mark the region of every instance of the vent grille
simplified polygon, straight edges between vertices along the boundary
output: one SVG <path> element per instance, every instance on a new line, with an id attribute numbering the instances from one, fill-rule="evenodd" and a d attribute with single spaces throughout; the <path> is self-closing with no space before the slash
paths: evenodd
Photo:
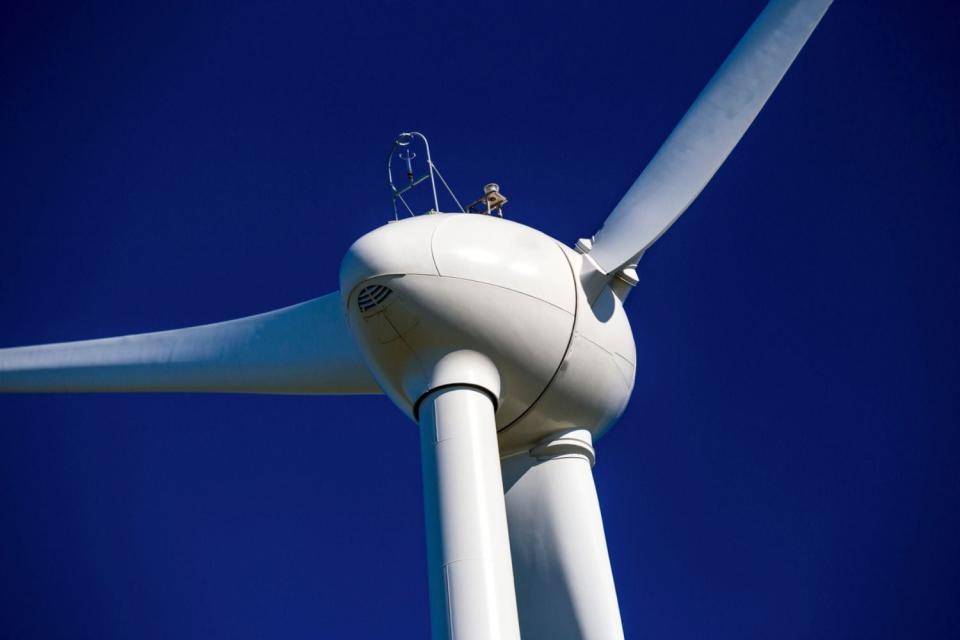
<path id="1" fill-rule="evenodd" d="M 358 297 L 358 307 L 361 312 L 366 312 L 372 310 L 382 304 L 391 294 L 392 290 L 385 286 L 376 284 L 367 286 L 360 290 Z"/>

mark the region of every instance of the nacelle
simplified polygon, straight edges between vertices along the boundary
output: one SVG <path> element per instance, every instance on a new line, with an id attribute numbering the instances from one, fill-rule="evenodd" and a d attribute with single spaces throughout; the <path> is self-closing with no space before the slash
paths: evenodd
<path id="1" fill-rule="evenodd" d="M 434 214 L 414 217 L 380 227 L 356 240 L 341 263 L 340 285 L 349 325 L 374 375 L 390 398 L 413 419 L 417 419 L 418 401 L 431 390 L 446 383 L 436 366 L 444 358 L 461 351 L 479 352 L 491 361 L 499 374 L 499 389 L 490 389 L 479 367 L 473 380 L 456 380 L 485 388 L 495 396 L 498 409 L 496 417 L 502 454 L 522 449 L 555 432 L 587 427 L 596 438 L 620 416 L 632 390 L 636 357 L 631 330 L 620 300 L 607 288 L 590 304 L 579 280 L 582 256 L 545 234 L 509 220 L 481 214 Z"/>

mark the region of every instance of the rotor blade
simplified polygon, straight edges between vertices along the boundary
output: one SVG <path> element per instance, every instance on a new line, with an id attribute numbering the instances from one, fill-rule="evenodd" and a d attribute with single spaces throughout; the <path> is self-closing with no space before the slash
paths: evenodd
<path id="1" fill-rule="evenodd" d="M 623 634 L 618 604 L 592 471 L 593 449 L 589 430 L 574 430 L 524 453 L 505 458 L 501 461 L 521 634 L 524 640 L 623 639 Z"/>
<path id="2" fill-rule="evenodd" d="M 696 198 L 734 148 L 774 90 L 833 0 L 772 0 L 743 37 L 635 182 L 608 217 L 595 239 L 589 255 L 605 273 L 613 273 L 640 255 L 662 235 Z"/>
<path id="3" fill-rule="evenodd" d="M 340 293 L 333 293 L 304 303 L 245 318 L 189 328 L 111 338 L 35 346 L 0 349 L 0 392 L 230 392 L 253 393 L 353 394 L 381 394 L 346 326 Z"/>

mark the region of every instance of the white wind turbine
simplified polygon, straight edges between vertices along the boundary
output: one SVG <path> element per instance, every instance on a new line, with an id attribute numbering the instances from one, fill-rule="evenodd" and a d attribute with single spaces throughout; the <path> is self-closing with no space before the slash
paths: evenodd
<path id="1" fill-rule="evenodd" d="M 756 20 L 592 240 L 581 239 L 574 250 L 531 228 L 491 215 L 445 214 L 433 212 L 380 227 L 355 241 L 341 263 L 339 292 L 264 314 L 216 324 L 148 334 L 0 350 L 0 392 L 157 392 L 162 391 L 332 394 L 384 394 L 421 426 L 433 636 L 444 638 L 618 638 L 623 632 L 591 468 L 595 460 L 593 441 L 621 416 L 633 388 L 635 349 L 623 302 L 636 280 L 635 263 L 695 199 L 748 128 L 828 8 L 832 0 L 773 0 Z M 420 134 L 402 134 L 401 145 Z"/>

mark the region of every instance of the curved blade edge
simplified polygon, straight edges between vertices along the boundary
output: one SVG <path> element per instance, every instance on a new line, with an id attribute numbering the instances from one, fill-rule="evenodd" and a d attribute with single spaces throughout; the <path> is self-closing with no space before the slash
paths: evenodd
<path id="1" fill-rule="evenodd" d="M 382 392 L 367 367 L 347 327 L 340 295 L 338 291 L 303 303 L 246 318 L 175 330 L 84 341 L 0 349 L 0 393 L 65 392 L 208 392 L 318 394 L 378 394 Z"/>
<path id="2" fill-rule="evenodd" d="M 692 203 L 733 150 L 774 90 L 831 4 L 832 0 L 772 0 L 745 34 L 644 170 L 608 217 L 596 236 L 589 256 L 608 275 L 632 262 L 660 237 Z"/>

